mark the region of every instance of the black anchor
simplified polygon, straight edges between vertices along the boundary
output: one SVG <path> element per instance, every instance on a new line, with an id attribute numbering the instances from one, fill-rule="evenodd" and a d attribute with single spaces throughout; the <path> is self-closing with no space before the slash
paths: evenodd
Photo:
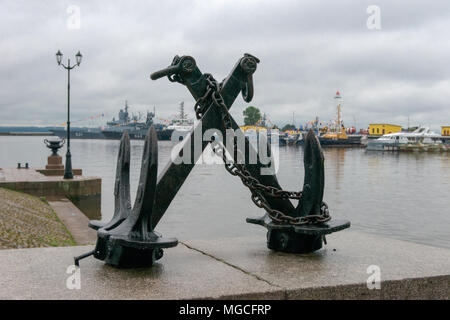
<path id="1" fill-rule="evenodd" d="M 156 188 L 158 157 L 156 130 L 151 126 L 148 131 L 145 139 L 139 183 L 135 203 L 131 209 L 130 200 L 129 175 L 130 145 L 128 134 L 125 132 L 122 137 L 119 150 L 115 189 L 115 210 L 112 220 L 106 224 L 96 221 L 90 221 L 90 227 L 97 230 L 97 243 L 93 251 L 75 259 L 76 266 L 79 260 L 92 254 L 98 259 L 103 260 L 108 264 L 119 267 L 148 267 L 163 256 L 163 248 L 175 247 L 179 241 L 174 238 L 162 238 L 160 234 L 155 232 L 150 220 L 154 210 Z"/>
<path id="2" fill-rule="evenodd" d="M 196 137 L 203 137 L 206 130 L 213 129 L 221 131 L 223 138 L 226 134 L 223 120 L 224 112 L 220 107 L 230 108 L 240 92 L 246 102 L 250 102 L 254 93 L 252 76 L 259 62 L 258 58 L 246 53 L 236 64 L 228 77 L 219 84 L 208 74 L 202 74 L 191 56 L 175 56 L 171 66 L 150 75 L 153 80 L 166 76 L 170 81 L 180 83 L 186 86 L 197 102 L 196 111 L 201 120 L 181 142 L 182 151 L 187 150 L 190 161 L 180 163 L 179 159 L 171 159 L 157 179 L 157 141 L 155 129 L 151 127 L 146 137 L 139 185 L 134 207 L 131 210 L 129 190 L 129 139 L 126 133 L 122 136 L 117 166 L 115 192 L 115 208 L 112 220 L 105 224 L 98 221 L 90 221 L 90 227 L 97 230 L 98 238 L 95 250 L 74 259 L 77 265 L 80 259 L 93 254 L 97 258 L 117 267 L 141 267 L 150 266 L 158 259 L 162 257 L 162 249 L 177 246 L 177 239 L 163 239 L 154 229 L 194 166 L 202 152 L 213 140 L 205 141 L 201 138 L 201 147 L 195 145 Z M 295 208 L 288 197 L 280 197 L 270 193 L 263 195 L 267 206 L 292 220 L 315 217 L 329 211 L 322 201 L 324 186 L 324 159 L 320 144 L 314 133 L 310 131 L 305 140 L 305 153 L 304 157 L 305 173 L 304 187 L 298 204 Z M 350 221 L 329 219 L 293 224 L 275 220 L 268 212 L 261 218 L 248 218 L 246 222 L 263 225 L 268 229 L 267 240 L 268 248 L 281 251 L 300 253 L 311 252 L 321 248 L 326 235 L 349 227 Z M 256 152 L 249 140 L 245 138 L 244 152 L 245 158 L 245 168 L 248 174 L 261 185 L 282 191 L 275 174 L 261 174 L 261 169 L 269 165 L 261 163 L 259 155 L 255 164 L 249 163 L 249 154 Z M 211 94 L 211 84 L 224 103 L 219 105 Z M 229 126 L 234 130 L 240 130 L 236 122 L 229 114 Z"/>

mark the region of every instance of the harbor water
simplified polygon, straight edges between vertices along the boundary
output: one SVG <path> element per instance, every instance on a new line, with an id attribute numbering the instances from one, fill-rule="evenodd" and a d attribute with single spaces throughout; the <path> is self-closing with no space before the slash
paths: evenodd
<path id="1" fill-rule="evenodd" d="M 324 201 L 328 203 L 331 215 L 336 218 L 349 219 L 352 224 L 351 229 L 424 244 L 450 248 L 450 153 L 419 153 L 371 152 L 358 148 L 324 148 L 325 164 L 325 186 Z M 250 193 L 242 184 L 239 178 L 229 175 L 221 164 L 209 165 L 203 164 L 195 167 L 157 227 L 164 236 L 177 238 L 181 240 L 225 238 L 255 234 L 265 235 L 265 228 L 245 223 L 245 218 L 264 214 L 250 201 Z M 85 176 L 98 176 L 102 178 L 102 220 L 109 221 L 113 212 L 113 194 L 116 164 L 119 142 L 114 140 L 71 140 L 73 168 L 81 168 Z M 18 162 L 28 162 L 32 168 L 44 167 L 50 151 L 44 146 L 43 137 L 0 136 L 0 167 L 16 167 Z M 279 181 L 284 189 L 301 190 L 304 176 L 302 147 L 283 146 L 279 150 Z M 131 191 L 134 198 L 139 178 L 143 141 L 132 140 L 131 145 Z M 169 158 L 173 144 L 169 141 L 159 141 L 159 172 L 163 169 Z M 65 146 L 59 153 L 65 155 Z"/>

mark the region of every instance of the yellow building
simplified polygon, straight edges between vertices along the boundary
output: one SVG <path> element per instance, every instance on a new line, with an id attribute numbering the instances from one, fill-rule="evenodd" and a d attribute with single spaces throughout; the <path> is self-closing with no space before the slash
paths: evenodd
<path id="1" fill-rule="evenodd" d="M 443 126 L 441 127 L 442 129 L 441 135 L 444 136 L 450 136 L 450 126 Z"/>
<path id="2" fill-rule="evenodd" d="M 369 124 L 369 135 L 382 135 L 392 133 L 400 132 L 402 128 L 402 127 L 398 125 L 388 124 Z"/>
<path id="3" fill-rule="evenodd" d="M 240 126 L 240 129 L 244 132 L 250 130 L 258 131 L 263 130 L 267 130 L 267 128 L 266 127 L 250 125 L 248 126 Z"/>

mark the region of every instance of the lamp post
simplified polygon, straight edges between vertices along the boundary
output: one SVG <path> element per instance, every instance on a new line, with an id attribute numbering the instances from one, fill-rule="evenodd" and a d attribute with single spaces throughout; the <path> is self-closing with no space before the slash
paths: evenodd
<path id="1" fill-rule="evenodd" d="M 58 50 L 56 54 L 57 63 L 61 66 L 68 71 L 68 83 L 67 90 L 68 88 L 67 101 L 67 144 L 66 161 L 65 166 L 64 179 L 73 179 L 72 165 L 71 161 L 70 144 L 70 70 L 80 65 L 82 58 L 80 51 L 75 55 L 76 59 L 76 64 L 71 67 L 69 58 L 66 66 L 62 62 L 62 58 L 63 54 Z"/>

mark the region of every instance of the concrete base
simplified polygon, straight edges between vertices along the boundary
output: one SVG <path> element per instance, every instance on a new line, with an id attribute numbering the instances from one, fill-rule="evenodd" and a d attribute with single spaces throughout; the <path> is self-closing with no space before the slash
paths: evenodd
<path id="1" fill-rule="evenodd" d="M 46 176 L 64 176 L 65 171 L 64 167 L 62 168 L 48 168 L 48 166 L 46 166 L 46 169 L 36 169 L 36 171 Z M 74 176 L 81 176 L 82 174 L 82 169 L 72 169 L 72 172 Z"/>
<path id="2" fill-rule="evenodd" d="M 45 176 L 38 171 L 40 170 L 28 169 L 4 168 L 0 170 L 0 187 L 26 193 L 34 196 L 57 197 L 66 197 L 72 201 L 77 207 L 91 219 L 99 219 L 101 216 L 101 178 L 97 177 L 84 177 L 76 174 L 73 179 L 63 179 L 63 176 Z"/>
<path id="3" fill-rule="evenodd" d="M 450 250 L 411 243 L 348 231 L 343 231 L 327 237 L 329 245 L 312 254 L 293 254 L 274 252 L 266 248 L 265 239 L 258 237 L 235 238 L 210 241 L 200 240 L 181 243 L 175 248 L 165 250 L 165 256 L 151 268 L 128 270 L 113 268 L 91 257 L 81 261 L 81 289 L 67 289 L 66 282 L 70 275 L 65 272 L 73 262 L 73 257 L 92 250 L 94 246 L 54 248 L 18 249 L 0 251 L 0 299 L 185 299 L 208 298 L 287 299 L 450 299 Z M 367 289 L 368 268 L 373 265 L 380 267 L 381 289 Z"/>

